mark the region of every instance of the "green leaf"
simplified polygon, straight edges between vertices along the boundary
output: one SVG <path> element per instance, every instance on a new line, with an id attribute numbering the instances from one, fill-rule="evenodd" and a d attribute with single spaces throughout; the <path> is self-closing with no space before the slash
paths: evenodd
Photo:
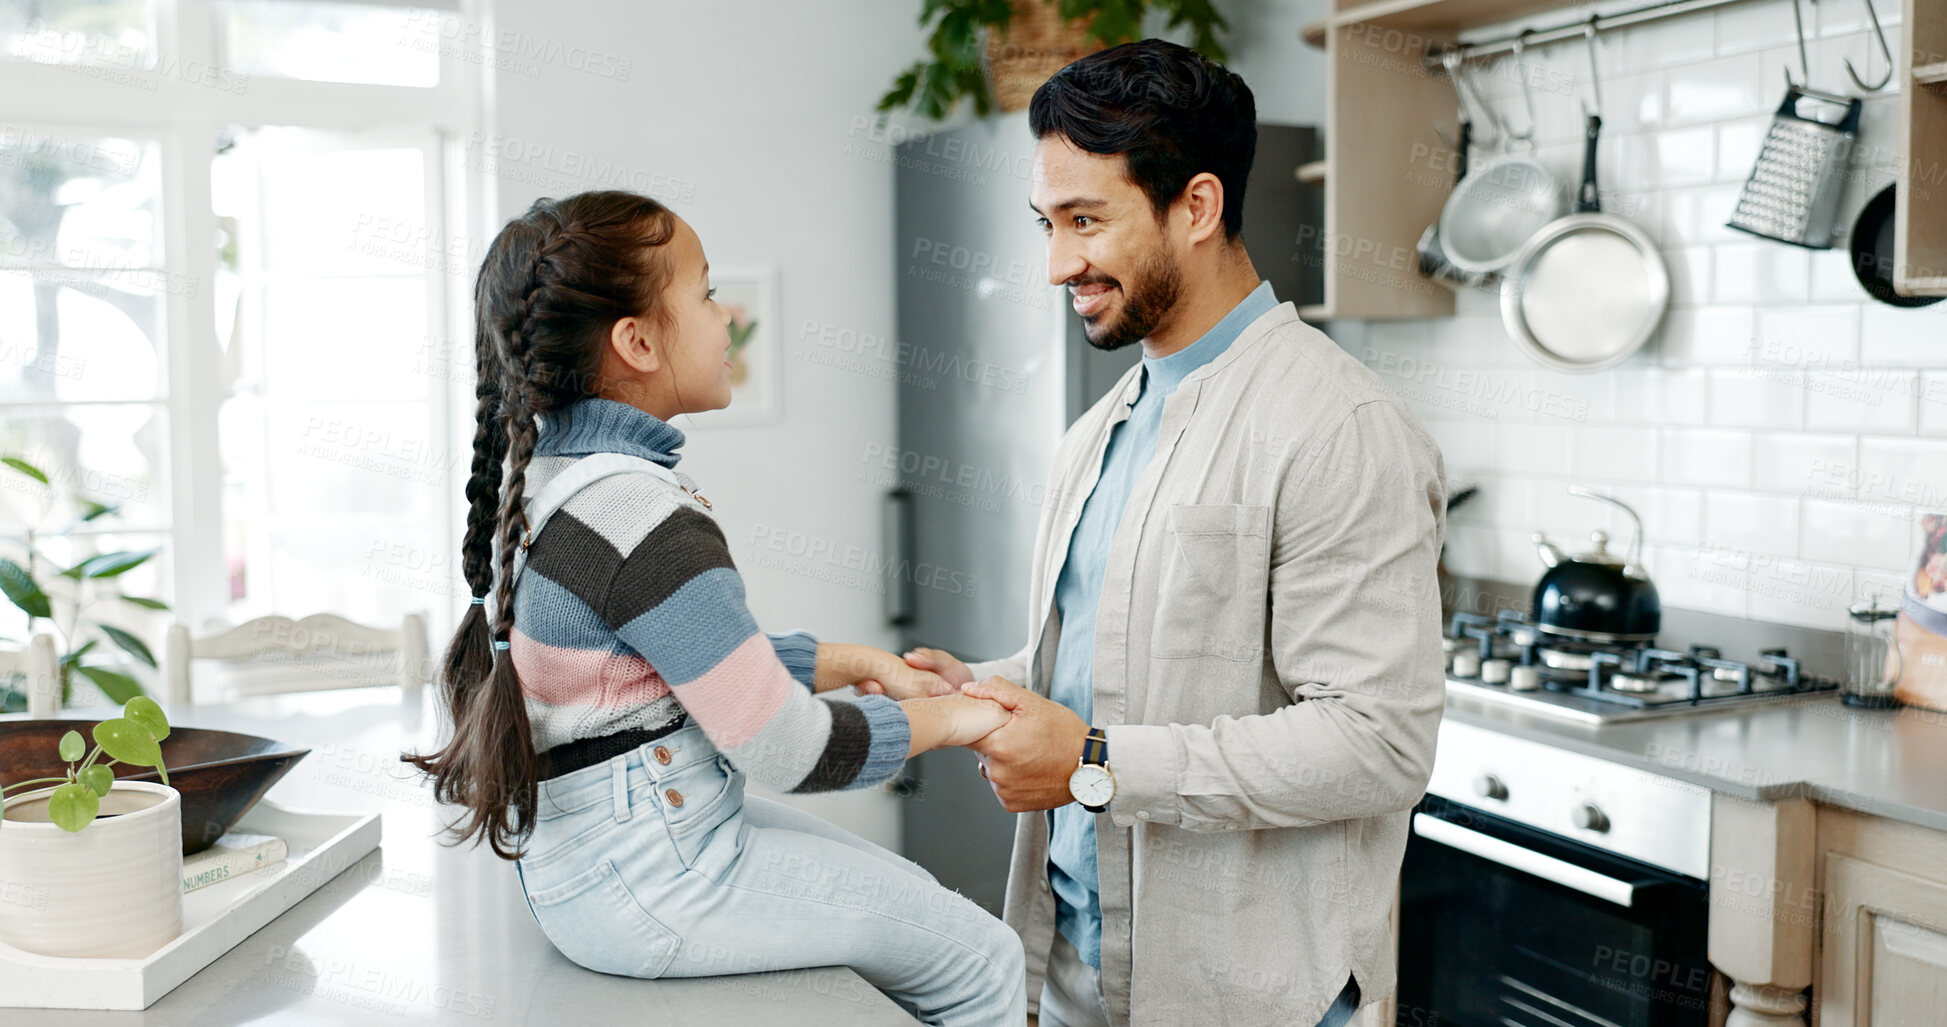
<path id="1" fill-rule="evenodd" d="M 88 787 L 77 782 L 70 782 L 56 787 L 48 798 L 48 811 L 51 821 L 64 830 L 78 833 L 94 820 L 99 809 L 99 796 Z"/>
<path id="2" fill-rule="evenodd" d="M 65 576 L 78 580 L 83 577 L 99 579 L 118 576 L 142 564 L 159 552 L 158 547 L 142 551 L 119 551 L 91 557 L 61 572 Z"/>
<path id="3" fill-rule="evenodd" d="M 70 730 L 63 735 L 58 743 L 58 754 L 60 759 L 67 762 L 71 762 L 81 759 L 86 753 L 86 742 L 78 731 Z"/>
<path id="4" fill-rule="evenodd" d="M 170 728 L 164 711 L 156 701 L 145 695 L 139 695 L 127 701 L 123 711 L 124 717 L 143 727 L 156 742 L 165 739 L 170 735 Z"/>
<path id="5" fill-rule="evenodd" d="M 99 639 L 92 639 L 60 658 L 64 669 L 76 663 L 99 643 Z"/>
<path id="6" fill-rule="evenodd" d="M 10 559 L 0 558 L 0 589 L 12 603 L 31 617 L 51 618 L 51 606 L 48 598 L 25 568 Z"/>
<path id="7" fill-rule="evenodd" d="M 34 465 L 20 458 L 10 456 L 8 457 L 0 458 L 0 462 L 44 484 L 49 484 L 49 478 L 44 472 Z"/>
<path id="8" fill-rule="evenodd" d="M 114 718 L 99 722 L 92 730 L 96 742 L 109 757 L 123 763 L 139 766 L 161 766 L 160 749 L 155 739 L 144 726 L 126 718 Z"/>
<path id="9" fill-rule="evenodd" d="M 154 655 L 147 645 L 139 638 L 120 628 L 100 622 L 94 623 L 119 647 L 152 668 L 157 668 L 158 664 Z"/>
<path id="10" fill-rule="evenodd" d="M 144 694 L 141 687 L 131 676 L 97 666 L 84 666 L 76 665 L 75 669 L 85 676 L 99 688 L 113 702 L 124 703 L 135 697 Z"/>
<path id="11" fill-rule="evenodd" d="M 146 609 L 160 611 L 166 611 L 170 609 L 169 605 L 163 601 L 151 598 L 130 596 L 118 596 L 122 600 Z"/>
<path id="12" fill-rule="evenodd" d="M 119 510 L 119 506 L 100 503 L 92 500 L 78 499 L 84 510 L 52 534 L 57 536 L 69 534 L 78 527 Z"/>
<path id="13" fill-rule="evenodd" d="M 78 781 L 98 796 L 106 797 L 114 781 L 114 774 L 110 767 L 98 764 L 84 769 L 78 773 Z"/>

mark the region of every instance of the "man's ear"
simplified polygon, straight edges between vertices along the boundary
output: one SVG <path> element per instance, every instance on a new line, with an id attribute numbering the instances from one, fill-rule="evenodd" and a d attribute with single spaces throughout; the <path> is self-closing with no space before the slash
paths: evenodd
<path id="1" fill-rule="evenodd" d="M 611 329 L 608 342 L 611 355 L 632 371 L 639 373 L 653 373 L 660 370 L 659 342 L 651 331 L 646 319 L 639 317 L 626 317 L 617 320 Z"/>
<path id="2" fill-rule="evenodd" d="M 1224 190 L 1221 181 L 1213 174 L 1205 172 L 1196 175 L 1186 184 L 1180 199 L 1190 217 L 1188 242 L 1193 246 L 1223 231 Z"/>

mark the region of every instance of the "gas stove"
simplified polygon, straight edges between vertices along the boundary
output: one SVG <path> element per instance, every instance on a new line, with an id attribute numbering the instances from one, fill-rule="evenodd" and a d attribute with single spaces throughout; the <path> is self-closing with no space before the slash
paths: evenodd
<path id="1" fill-rule="evenodd" d="M 1598 641 L 1552 635 L 1517 612 L 1504 611 L 1494 617 L 1455 613 L 1446 638 L 1448 690 L 1554 717 L 1595 724 L 1686 714 L 1835 691 L 1839 682 L 1803 672 L 1797 660 L 1781 648 L 1765 649 L 1749 662 L 1725 659 L 1717 648 L 1695 645 L 1681 652 L 1639 643 Z"/>

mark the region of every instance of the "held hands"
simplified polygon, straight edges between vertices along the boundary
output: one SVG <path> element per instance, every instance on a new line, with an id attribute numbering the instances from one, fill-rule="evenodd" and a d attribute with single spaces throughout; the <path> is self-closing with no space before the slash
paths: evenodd
<path id="1" fill-rule="evenodd" d="M 1079 763 L 1088 727 L 1072 709 L 997 676 L 961 686 L 962 695 L 993 701 L 1009 712 L 1007 723 L 970 745 L 979 754 L 982 771 L 1002 804 L 1010 813 L 1053 809 L 1074 801 L 1067 781 Z"/>
<path id="2" fill-rule="evenodd" d="M 814 677 L 817 692 L 856 684 L 862 693 L 884 695 L 901 700 L 930 696 L 947 696 L 955 694 L 955 685 L 928 669 L 916 667 L 887 651 L 867 645 L 820 643 Z"/>

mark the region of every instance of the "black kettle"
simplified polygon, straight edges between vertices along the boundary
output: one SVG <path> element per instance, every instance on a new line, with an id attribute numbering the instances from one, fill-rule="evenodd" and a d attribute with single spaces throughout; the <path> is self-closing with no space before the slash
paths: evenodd
<path id="1" fill-rule="evenodd" d="M 1636 528 L 1626 560 L 1607 551 L 1608 534 L 1599 530 L 1592 533 L 1593 550 L 1568 559 L 1538 531 L 1531 536 L 1547 569 L 1535 587 L 1533 598 L 1533 621 L 1543 633 L 1580 642 L 1602 644 L 1648 644 L 1660 629 L 1661 606 L 1658 592 L 1640 561 L 1642 538 L 1641 520 L 1632 508 L 1612 497 L 1578 485 L 1568 487 L 1569 493 L 1614 504 L 1629 515 Z"/>

